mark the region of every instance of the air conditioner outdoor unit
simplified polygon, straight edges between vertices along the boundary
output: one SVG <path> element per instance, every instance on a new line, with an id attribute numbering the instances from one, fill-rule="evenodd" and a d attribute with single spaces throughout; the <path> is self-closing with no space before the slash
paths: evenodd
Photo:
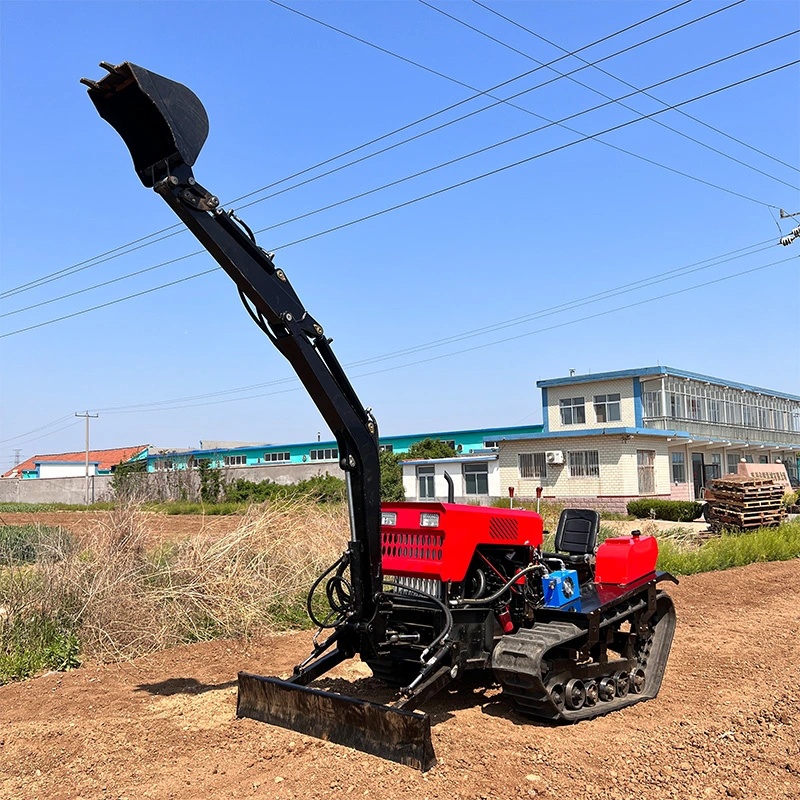
<path id="1" fill-rule="evenodd" d="M 564 464 L 564 456 L 562 451 L 546 451 L 546 460 L 547 464 Z"/>

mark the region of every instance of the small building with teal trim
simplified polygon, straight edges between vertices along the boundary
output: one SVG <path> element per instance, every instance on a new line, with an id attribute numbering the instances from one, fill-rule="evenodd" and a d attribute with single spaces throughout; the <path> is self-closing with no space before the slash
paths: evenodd
<path id="1" fill-rule="evenodd" d="M 275 468 L 276 475 L 291 475 L 293 471 L 299 480 L 312 474 L 328 472 L 339 475 L 337 444 L 335 440 L 282 444 L 247 445 L 234 447 L 178 450 L 163 450 L 152 447 L 138 457 L 147 461 L 147 472 L 194 469 L 204 460 L 214 467 L 235 469 L 244 467 Z M 426 438 L 439 439 L 451 445 L 457 454 L 470 455 L 496 449 L 500 440 L 510 436 L 533 434 L 543 431 L 542 425 L 529 425 L 508 427 L 442 431 L 380 437 L 380 449 L 401 453 L 407 452 L 411 445 Z M 251 478 L 262 480 L 270 475 L 268 471 Z M 286 467 L 297 467 L 288 471 Z M 251 477 L 243 473 L 240 477 Z"/>

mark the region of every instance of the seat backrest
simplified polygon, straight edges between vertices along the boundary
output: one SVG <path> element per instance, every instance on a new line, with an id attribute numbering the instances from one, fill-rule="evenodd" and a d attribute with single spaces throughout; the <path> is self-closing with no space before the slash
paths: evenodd
<path id="1" fill-rule="evenodd" d="M 564 552 L 572 554 L 594 554 L 600 522 L 600 513 L 590 509 L 564 509 L 561 513 L 555 539 L 555 549 L 560 552 Z"/>

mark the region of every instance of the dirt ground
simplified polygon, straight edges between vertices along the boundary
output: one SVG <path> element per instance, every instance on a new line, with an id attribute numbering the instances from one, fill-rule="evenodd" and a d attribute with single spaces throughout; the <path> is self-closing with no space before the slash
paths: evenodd
<path id="1" fill-rule="evenodd" d="M 278 798 L 339 796 L 449 800 L 456 798 L 676 798 L 800 798 L 800 559 L 690 577 L 671 589 L 678 612 L 678 629 L 660 697 L 595 720 L 568 726 L 541 725 L 518 715 L 494 688 L 463 687 L 428 703 L 438 764 L 425 774 L 352 750 L 247 719 L 234 719 L 237 670 L 285 675 L 309 650 L 310 632 L 294 633 L 244 643 L 225 641 L 186 646 L 121 665 L 96 665 L 0 687 L 0 797 L 60 800 L 83 798 Z M 383 689 L 375 685 L 364 665 L 354 662 L 338 671 L 338 689 L 348 680 L 360 693 L 383 699 Z"/>

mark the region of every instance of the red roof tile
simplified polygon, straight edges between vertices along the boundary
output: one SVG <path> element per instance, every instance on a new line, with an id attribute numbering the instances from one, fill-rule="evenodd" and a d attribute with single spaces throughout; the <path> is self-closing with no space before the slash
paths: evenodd
<path id="1" fill-rule="evenodd" d="M 141 446 L 126 447 L 102 450 L 89 450 L 89 463 L 97 462 L 98 471 L 107 471 L 121 462 L 127 461 L 140 453 L 148 447 L 148 445 L 139 445 Z M 36 462 L 84 462 L 86 457 L 85 451 L 55 454 L 38 455 L 26 460 L 2 475 L 3 478 L 21 475 L 23 471 L 34 471 Z"/>

